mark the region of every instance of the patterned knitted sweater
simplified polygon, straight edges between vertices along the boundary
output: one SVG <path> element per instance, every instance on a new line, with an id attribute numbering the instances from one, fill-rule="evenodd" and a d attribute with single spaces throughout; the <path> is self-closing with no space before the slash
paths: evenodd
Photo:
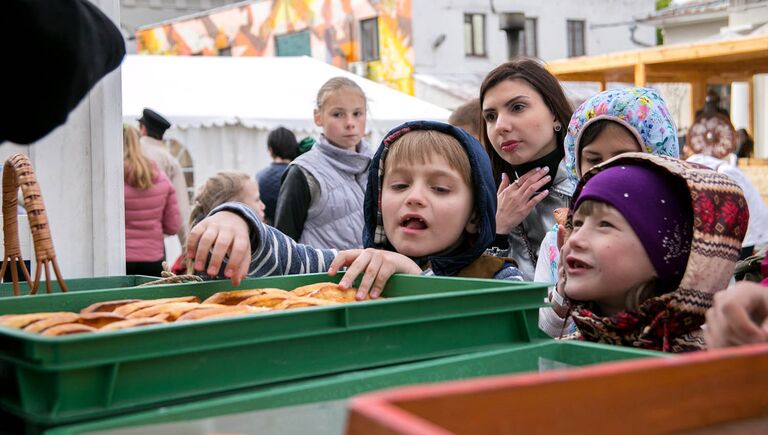
<path id="1" fill-rule="evenodd" d="M 705 313 L 712 304 L 714 293 L 727 287 L 733 273 L 747 228 L 749 214 L 744 195 L 738 185 L 728 177 L 703 166 L 668 157 L 639 153 L 628 153 L 614 158 L 590 170 L 577 186 L 576 196 L 590 178 L 605 168 L 628 161 L 641 161 L 660 168 L 685 181 L 689 191 L 694 215 L 691 251 L 684 275 L 678 288 L 642 302 L 637 311 L 625 310 L 607 318 L 597 315 L 590 304 L 575 304 L 570 313 L 577 326 L 577 331 L 572 337 L 584 340 L 670 352 L 683 352 L 705 349 L 702 327 L 705 321 Z"/>

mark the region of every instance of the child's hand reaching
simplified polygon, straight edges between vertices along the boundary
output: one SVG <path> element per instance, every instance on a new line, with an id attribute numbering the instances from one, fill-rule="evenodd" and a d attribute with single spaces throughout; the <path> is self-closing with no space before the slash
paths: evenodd
<path id="1" fill-rule="evenodd" d="M 227 266 L 224 274 L 236 287 L 247 274 L 250 263 L 251 251 L 249 229 L 245 220 L 235 213 L 222 211 L 206 218 L 193 227 L 188 237 L 187 250 L 187 258 L 194 259 L 194 270 L 201 272 L 205 270 L 208 275 L 214 276 L 218 274 L 224 257 L 228 256 Z M 210 260 L 206 270 L 205 266 L 210 252 Z"/>
<path id="2" fill-rule="evenodd" d="M 713 307 L 707 311 L 706 316 L 705 339 L 709 348 L 714 348 L 755 343 L 768 342 L 768 289 L 757 283 L 743 281 L 715 294 Z"/>
<path id="3" fill-rule="evenodd" d="M 565 272 L 564 262 L 567 255 L 566 249 L 561 248 L 559 260 L 557 266 L 557 281 L 553 290 L 553 293 L 557 293 L 560 297 L 553 294 L 550 295 L 550 300 L 552 304 L 553 311 L 563 320 L 568 314 L 569 304 L 567 299 L 565 296 L 565 291 L 564 289 L 567 278 Z M 558 303 L 561 301 L 565 303 Z M 558 242 L 560 244 L 559 239 Z"/>
<path id="4" fill-rule="evenodd" d="M 508 234 L 528 216 L 534 206 L 546 198 L 548 194 L 547 190 L 537 193 L 550 179 L 549 169 L 545 167 L 531 170 L 514 182 L 510 182 L 507 173 L 502 174 L 502 181 L 498 189 L 497 194 L 496 230 L 497 234 Z"/>
<path id="5" fill-rule="evenodd" d="M 344 288 L 349 288 L 360 273 L 365 272 L 356 295 L 356 300 L 364 300 L 368 294 L 372 298 L 377 298 L 381 293 L 389 277 L 396 273 L 418 274 L 422 272 L 421 268 L 409 258 L 395 252 L 369 248 L 364 250 L 360 249 L 348 250 L 339 252 L 331 264 L 327 274 L 334 276 L 341 267 L 348 267 L 339 285 Z"/>

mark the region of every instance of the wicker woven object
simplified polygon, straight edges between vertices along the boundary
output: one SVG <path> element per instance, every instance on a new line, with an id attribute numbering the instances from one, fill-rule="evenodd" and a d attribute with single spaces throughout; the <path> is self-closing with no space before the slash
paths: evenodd
<path id="1" fill-rule="evenodd" d="M 45 269 L 46 287 L 46 292 L 51 293 L 50 274 L 51 264 L 62 292 L 68 291 L 59 269 L 51 236 L 42 196 L 31 164 L 27 156 L 20 154 L 14 154 L 5 163 L 3 174 L 3 224 L 5 251 L 4 259 L 0 271 L 0 277 L 4 275 L 6 269 L 10 267 L 12 278 L 14 295 L 20 295 L 19 280 L 17 266 L 21 269 L 30 288 L 29 294 L 36 294 L 40 284 L 41 272 Z M 22 258 L 18 229 L 17 208 L 18 204 L 17 193 L 21 187 L 24 204 L 29 220 L 33 240 L 36 259 L 36 272 L 34 280 L 30 285 L 30 277 Z"/>

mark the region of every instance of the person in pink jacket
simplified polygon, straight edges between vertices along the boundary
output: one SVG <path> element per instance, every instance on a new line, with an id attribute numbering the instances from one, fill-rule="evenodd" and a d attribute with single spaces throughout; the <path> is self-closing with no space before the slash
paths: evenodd
<path id="1" fill-rule="evenodd" d="M 123 127 L 124 149 L 124 178 L 126 249 L 126 274 L 159 276 L 163 269 L 162 264 L 165 259 L 164 242 L 164 235 L 175 235 L 179 229 L 181 222 L 174 187 L 169 179 L 155 164 L 141 153 L 138 131 L 131 127 Z"/>

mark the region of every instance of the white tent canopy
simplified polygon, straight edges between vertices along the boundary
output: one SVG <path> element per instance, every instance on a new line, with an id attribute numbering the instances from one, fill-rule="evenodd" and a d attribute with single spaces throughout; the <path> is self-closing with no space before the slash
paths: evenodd
<path id="1" fill-rule="evenodd" d="M 317 91 L 324 82 L 335 76 L 345 76 L 358 83 L 369 98 L 369 130 L 386 130 L 408 120 L 419 119 L 446 120 L 449 113 L 444 109 L 309 57 L 210 57 L 133 55 L 127 57 L 122 67 L 123 83 L 123 115 L 128 118 L 139 116 L 143 107 L 151 107 L 182 128 L 218 125 L 240 124 L 246 127 L 270 129 L 280 124 L 295 130 L 315 131 L 312 117 Z"/>
<path id="2" fill-rule="evenodd" d="M 144 107 L 149 107 L 164 115 L 175 125 L 166 136 L 176 138 L 189 149 L 194 161 L 196 186 L 218 170 L 237 169 L 252 174 L 270 163 L 265 143 L 268 131 L 280 125 L 293 130 L 299 137 L 321 131 L 314 124 L 312 116 L 317 92 L 323 83 L 335 76 L 348 77 L 360 85 L 367 97 L 369 106 L 367 128 L 372 147 L 376 147 L 388 130 L 406 121 L 419 119 L 446 120 L 450 113 L 444 109 L 309 57 L 198 57 L 133 55 L 127 56 L 122 66 L 123 120 L 134 124 Z"/>

